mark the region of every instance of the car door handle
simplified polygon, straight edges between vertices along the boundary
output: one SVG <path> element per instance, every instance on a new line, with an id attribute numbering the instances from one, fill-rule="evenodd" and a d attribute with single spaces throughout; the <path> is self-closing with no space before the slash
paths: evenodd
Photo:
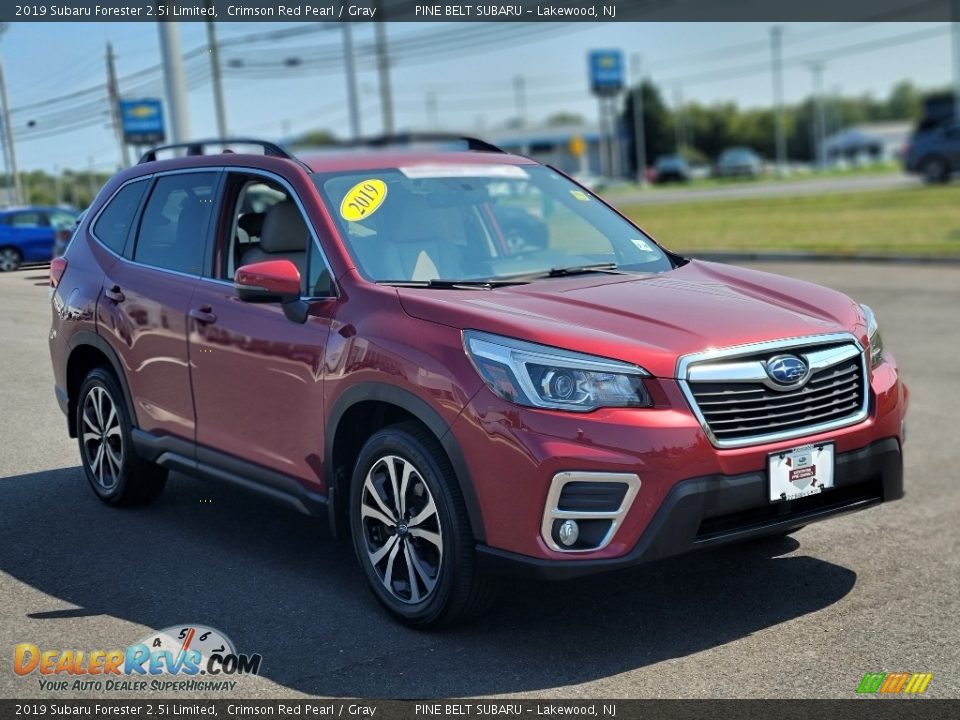
<path id="1" fill-rule="evenodd" d="M 124 302 L 125 296 L 118 285 L 113 285 L 113 286 L 105 290 L 104 293 L 106 297 L 116 303 Z"/>
<path id="2" fill-rule="evenodd" d="M 211 324 L 216 322 L 217 316 L 212 312 L 212 308 L 208 305 L 205 305 L 198 308 L 191 309 L 189 312 L 189 316 L 194 319 L 203 324 Z"/>

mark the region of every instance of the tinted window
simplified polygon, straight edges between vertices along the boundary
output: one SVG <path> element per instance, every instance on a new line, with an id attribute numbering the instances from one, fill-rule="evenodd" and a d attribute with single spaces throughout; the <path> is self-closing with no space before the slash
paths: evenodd
<path id="1" fill-rule="evenodd" d="M 110 200 L 94 225 L 93 232 L 96 238 L 116 253 L 121 254 L 131 226 L 135 221 L 135 214 L 149 181 L 143 180 L 126 185 Z"/>
<path id="2" fill-rule="evenodd" d="M 161 177 L 157 180 L 144 211 L 133 258 L 137 262 L 180 272 L 199 275 L 202 271 L 206 232 L 212 209 L 214 187 L 218 174 L 212 172 L 175 174 Z"/>
<path id="3" fill-rule="evenodd" d="M 73 228 L 77 219 L 77 215 L 69 212 L 59 210 L 55 210 L 48 213 L 49 224 L 57 230 L 68 230 Z"/>
<path id="4" fill-rule="evenodd" d="M 14 227 L 25 228 L 32 228 L 41 227 L 46 225 L 45 219 L 41 212 L 31 211 L 21 212 L 13 213 L 8 216 L 8 224 Z"/>

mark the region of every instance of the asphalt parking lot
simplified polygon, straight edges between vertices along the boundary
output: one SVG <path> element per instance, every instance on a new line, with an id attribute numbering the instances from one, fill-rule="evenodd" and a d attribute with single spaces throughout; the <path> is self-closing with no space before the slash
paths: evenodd
<path id="1" fill-rule="evenodd" d="M 912 392 L 906 470 L 907 497 L 903 501 L 808 527 L 790 538 L 721 549 L 616 574 L 563 584 L 514 584 L 494 610 L 477 625 L 432 635 L 399 628 L 380 611 L 365 585 L 348 545 L 327 540 L 320 523 L 227 488 L 174 474 L 161 500 L 150 507 L 120 512 L 96 501 L 78 467 L 78 454 L 53 395 L 46 336 L 50 325 L 45 270 L 31 269 L 0 275 L 0 439 L 0 697 L 134 697 L 133 693 L 44 693 L 33 676 L 21 678 L 12 673 L 13 646 L 22 641 L 53 649 L 109 649 L 134 643 L 152 630 L 194 621 L 224 630 L 241 652 L 260 652 L 264 663 L 261 677 L 240 679 L 233 695 L 255 698 L 313 695 L 376 697 L 519 696 L 554 698 L 703 697 L 851 697 L 864 672 L 933 672 L 927 696 L 960 698 L 960 482 L 956 414 L 960 391 L 960 269 L 953 267 L 816 263 L 758 266 L 839 288 L 876 309 L 886 345 L 897 357 Z"/>

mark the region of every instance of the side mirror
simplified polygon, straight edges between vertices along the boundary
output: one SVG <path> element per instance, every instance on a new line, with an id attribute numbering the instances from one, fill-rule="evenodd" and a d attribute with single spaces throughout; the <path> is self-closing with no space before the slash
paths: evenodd
<path id="1" fill-rule="evenodd" d="M 301 279 L 299 269 L 289 260 L 268 260 L 244 265 L 237 269 L 234 279 L 235 292 L 240 299 L 246 302 L 275 302 L 288 303 L 299 299 L 301 292 Z"/>

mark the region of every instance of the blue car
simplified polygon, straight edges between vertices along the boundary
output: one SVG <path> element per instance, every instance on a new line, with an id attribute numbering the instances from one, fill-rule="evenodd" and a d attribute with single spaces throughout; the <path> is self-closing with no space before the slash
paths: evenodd
<path id="1" fill-rule="evenodd" d="M 24 263 L 49 261 L 52 257 L 55 243 L 61 235 L 69 236 L 76 221 L 78 213 L 72 210 L 56 207 L 31 206 L 11 208 L 0 211 L 0 271 L 14 271 Z"/>

